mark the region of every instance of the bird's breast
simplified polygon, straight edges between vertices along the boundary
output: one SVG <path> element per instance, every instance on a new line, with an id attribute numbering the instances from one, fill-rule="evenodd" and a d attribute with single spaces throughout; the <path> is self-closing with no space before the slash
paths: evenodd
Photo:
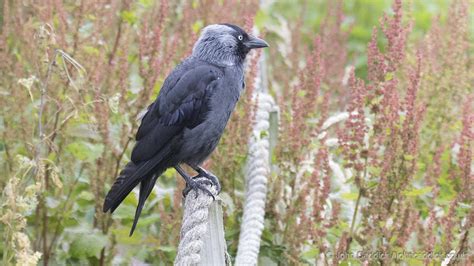
<path id="1" fill-rule="evenodd" d="M 220 77 L 210 100 L 210 108 L 205 120 L 199 125 L 186 131 L 184 139 L 187 143 L 185 144 L 187 157 L 186 162 L 196 164 L 198 164 L 205 160 L 212 152 L 216 148 L 239 98 L 242 91 L 243 78 L 243 74 L 238 72 L 226 73 L 225 77 Z"/>

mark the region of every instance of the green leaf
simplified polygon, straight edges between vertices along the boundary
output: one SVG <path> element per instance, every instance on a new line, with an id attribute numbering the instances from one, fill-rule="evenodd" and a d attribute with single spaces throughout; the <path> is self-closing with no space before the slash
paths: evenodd
<path id="1" fill-rule="evenodd" d="M 176 248 L 173 246 L 164 245 L 162 246 L 158 246 L 157 250 L 161 251 L 162 252 L 166 254 L 169 259 L 173 260 L 176 256 L 176 252 L 177 252 Z"/>
<path id="2" fill-rule="evenodd" d="M 145 8 L 149 8 L 153 6 L 154 1 L 152 0 L 139 0 L 139 3 Z"/>
<path id="3" fill-rule="evenodd" d="M 120 243 L 124 245 L 139 245 L 143 243 L 142 235 L 137 229 L 131 237 L 129 236 L 130 228 L 123 228 L 125 227 L 118 229 L 113 229 L 111 230 L 113 234 L 114 234 L 116 238 L 118 243 Z"/>
<path id="4" fill-rule="evenodd" d="M 175 252 L 176 250 L 176 248 L 172 246 L 160 246 L 156 249 L 166 252 Z"/>
<path id="5" fill-rule="evenodd" d="M 388 72 L 385 76 L 385 81 L 389 81 L 393 79 L 394 75 L 393 72 Z"/>
<path id="6" fill-rule="evenodd" d="M 357 200 L 358 196 L 358 193 L 344 193 L 342 194 L 341 195 L 342 199 L 349 200 L 354 201 L 352 200 Z"/>
<path id="7" fill-rule="evenodd" d="M 448 202 L 454 199 L 456 195 L 456 192 L 453 184 L 449 176 L 445 174 L 443 174 L 438 179 L 438 183 L 440 187 L 440 192 L 439 197 L 436 199 L 440 201 L 444 201 Z"/>
<path id="8" fill-rule="evenodd" d="M 100 55 L 100 51 L 96 48 L 92 46 L 84 46 L 83 48 L 85 53 L 92 56 L 96 56 L 98 57 Z"/>
<path id="9" fill-rule="evenodd" d="M 379 183 L 379 182 L 371 180 L 372 181 L 368 181 L 367 183 L 367 187 L 366 188 L 370 189 L 376 187 Z"/>
<path id="10" fill-rule="evenodd" d="M 135 12 L 127 10 L 123 10 L 120 15 L 123 20 L 127 22 L 127 23 L 131 25 L 135 24 L 137 20 L 137 16 L 136 16 Z"/>
<path id="11" fill-rule="evenodd" d="M 202 20 L 198 20 L 194 22 L 192 26 L 192 29 L 194 33 L 198 33 L 203 27 L 204 26 L 204 22 Z"/>
<path id="12" fill-rule="evenodd" d="M 265 24 L 266 21 L 268 21 L 268 17 L 266 13 L 262 10 L 259 10 L 256 14 L 254 18 L 254 23 L 258 28 L 262 28 Z"/>
<path id="13" fill-rule="evenodd" d="M 371 173 L 371 175 L 375 177 L 379 177 L 382 171 L 382 168 L 377 166 L 368 166 L 369 173 Z"/>
<path id="14" fill-rule="evenodd" d="M 121 206 L 114 211 L 114 219 L 127 219 L 132 220 L 134 216 L 135 212 L 135 208 L 134 206 L 122 204 Z"/>
<path id="15" fill-rule="evenodd" d="M 93 162 L 98 158 L 100 157 L 102 153 L 104 148 L 103 144 L 94 144 L 82 141 L 78 141 L 80 142 L 74 142 L 68 145 L 67 144 L 66 150 L 72 154 L 76 159 L 83 161 Z"/>
<path id="16" fill-rule="evenodd" d="M 301 257 L 306 260 L 313 260 L 319 254 L 319 250 L 317 248 L 313 247 L 307 251 L 302 253 Z"/>
<path id="17" fill-rule="evenodd" d="M 95 197 L 91 192 L 87 191 L 83 190 L 85 191 L 81 191 L 77 196 L 76 203 L 80 205 L 82 207 L 86 207 L 92 203 L 95 198 Z"/>
<path id="18" fill-rule="evenodd" d="M 404 192 L 405 196 L 410 197 L 417 197 L 428 194 L 432 189 L 432 187 L 424 187 L 422 188 L 416 189 L 414 188 L 410 190 Z"/>
<path id="19" fill-rule="evenodd" d="M 154 223 L 160 220 L 160 215 L 158 214 L 150 214 L 152 215 L 144 216 L 140 219 L 140 225 L 143 227 Z"/>
<path id="20" fill-rule="evenodd" d="M 307 92 L 303 90 L 301 90 L 297 92 L 297 96 L 303 98 L 306 96 Z"/>
<path id="21" fill-rule="evenodd" d="M 77 233 L 74 237 L 69 250 L 71 257 L 80 259 L 83 258 L 87 258 L 94 257 L 99 258 L 100 251 L 104 248 L 107 242 L 107 236 L 102 234 L 99 230 L 93 230 L 93 232 L 87 232 Z"/>
<path id="22" fill-rule="evenodd" d="M 87 201 L 91 201 L 95 198 L 93 194 L 91 192 L 87 191 L 82 191 L 78 196 L 79 199 L 82 199 Z"/>

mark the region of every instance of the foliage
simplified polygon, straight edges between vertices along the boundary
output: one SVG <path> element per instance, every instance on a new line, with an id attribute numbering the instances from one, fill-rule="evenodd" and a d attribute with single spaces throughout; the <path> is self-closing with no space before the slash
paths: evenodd
<path id="1" fill-rule="evenodd" d="M 169 71 L 189 53 L 200 29 L 209 23 L 232 22 L 250 29 L 255 24 L 272 46 L 265 54 L 269 88 L 280 107 L 278 141 L 272 155 L 273 165 L 267 202 L 266 224 L 260 254 L 262 265 L 413 263 L 439 264 L 451 250 L 459 255 L 450 260 L 465 264 L 473 261 L 472 225 L 474 221 L 473 196 L 473 105 L 472 8 L 467 1 L 424 1 L 400 2 L 359 0 L 355 1 L 266 1 L 259 7 L 259 1 L 146 1 L 51 1 L 47 4 L 31 1 L 4 1 L 0 13 L 0 147 L 1 187 L 0 228 L 4 238 L 0 248 L 2 264 L 34 265 L 39 264 L 130 264 L 132 260 L 165 266 L 173 262 L 178 244 L 184 183 L 171 169 L 162 176 L 146 204 L 135 235 L 127 237 L 138 199 L 133 192 L 112 216 L 101 212 L 104 195 L 121 167 L 127 162 L 140 114 L 155 97 Z M 206 164 L 221 180 L 223 187 L 222 197 L 226 203 L 225 226 L 229 252 L 236 255 L 244 192 L 243 170 L 255 104 L 252 99 L 260 54 L 254 53 L 248 63 L 246 88 L 218 148 Z M 357 250 L 361 254 L 403 254 L 381 258 L 349 256 Z M 443 255 L 428 257 L 407 256 L 406 252 Z"/>

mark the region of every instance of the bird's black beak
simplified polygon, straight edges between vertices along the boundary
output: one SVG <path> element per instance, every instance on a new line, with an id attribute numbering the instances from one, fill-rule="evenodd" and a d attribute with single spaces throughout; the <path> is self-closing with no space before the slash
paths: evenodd
<path id="1" fill-rule="evenodd" d="M 268 47 L 269 46 L 267 42 L 263 40 L 253 36 L 250 36 L 249 40 L 244 43 L 247 48 L 250 49 L 261 48 Z"/>

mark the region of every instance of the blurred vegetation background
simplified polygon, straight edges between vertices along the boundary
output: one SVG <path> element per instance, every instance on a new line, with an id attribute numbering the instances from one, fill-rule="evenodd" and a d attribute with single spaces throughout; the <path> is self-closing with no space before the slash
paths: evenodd
<path id="1" fill-rule="evenodd" d="M 451 250 L 459 257 L 458 264 L 473 263 L 473 143 L 473 6 L 471 1 L 378 1 L 370 0 L 336 1 L 308 0 L 290 1 L 214 0 L 174 1 L 131 0 L 23 1 L 4 0 L 0 2 L 0 188 L 3 192 L 0 201 L 0 228 L 3 238 L 0 247 L 1 265 L 126 265 L 143 262 L 153 265 L 168 265 L 173 263 L 179 241 L 183 182 L 171 169 L 160 178 L 146 205 L 134 236 L 128 237 L 138 197 L 133 192 L 112 216 L 101 212 L 104 196 L 121 167 L 127 162 L 139 120 L 137 116 L 156 96 L 164 79 L 174 66 L 189 54 L 201 28 L 210 23 L 231 22 L 250 30 L 255 26 L 272 47 L 265 52 L 269 89 L 280 107 L 278 142 L 273 154 L 265 227 L 260 253 L 260 265 L 297 265 L 378 263 L 439 264 Z M 218 148 L 206 164 L 222 180 L 226 238 L 231 258 L 236 255 L 244 194 L 244 168 L 255 103 L 251 100 L 258 68 L 258 54 L 248 61 L 247 87 Z M 356 258 L 337 256 L 349 251 L 374 251 L 390 252 L 408 251 L 443 254 L 427 258 Z"/>

